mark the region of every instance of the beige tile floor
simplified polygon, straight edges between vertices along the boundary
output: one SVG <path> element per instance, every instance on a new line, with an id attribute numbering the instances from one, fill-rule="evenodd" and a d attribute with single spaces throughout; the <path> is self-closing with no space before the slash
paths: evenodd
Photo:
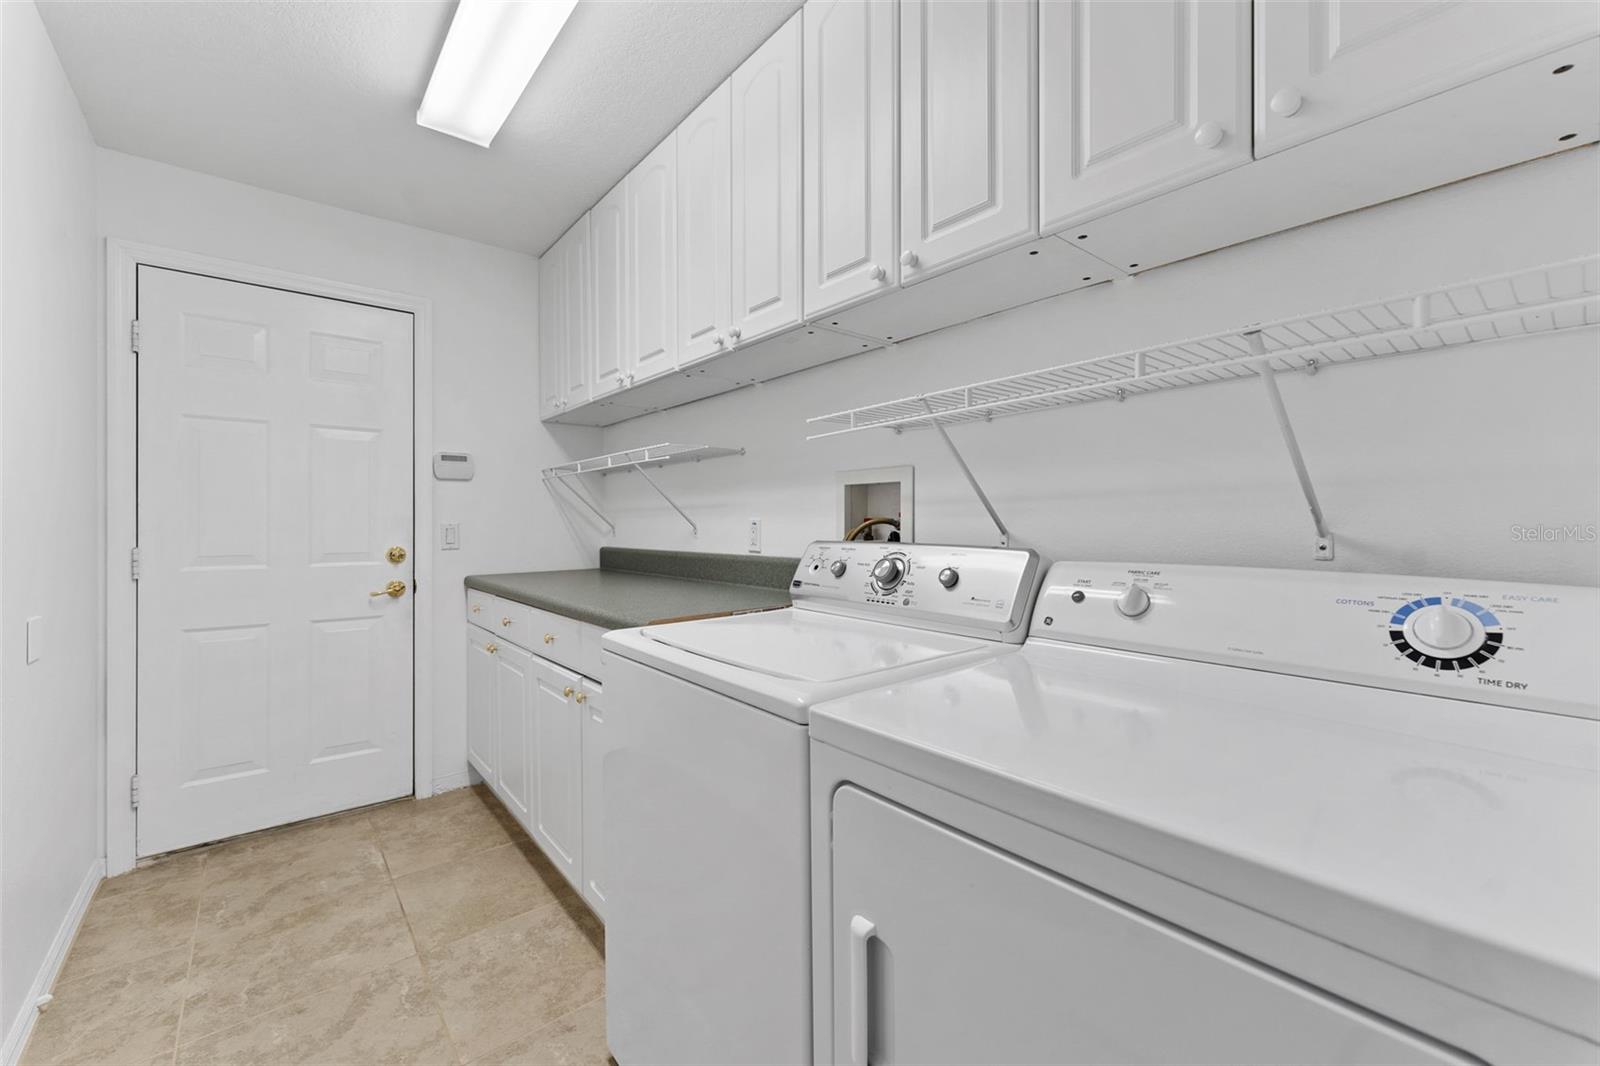
<path id="1" fill-rule="evenodd" d="M 465 789 L 419 802 L 406 800 L 245 837 L 167 858 L 101 884 L 23 1056 L 23 1064 L 289 1064 L 471 1063 L 606 1064 L 602 928 L 562 877 L 486 791 Z"/>

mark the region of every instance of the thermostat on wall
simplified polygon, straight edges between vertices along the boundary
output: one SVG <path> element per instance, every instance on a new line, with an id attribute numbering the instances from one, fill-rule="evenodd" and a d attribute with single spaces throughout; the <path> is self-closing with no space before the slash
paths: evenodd
<path id="1" fill-rule="evenodd" d="M 474 462 L 471 454 L 456 452 L 439 452 L 433 458 L 433 469 L 436 479 L 470 481 L 474 475 Z"/>

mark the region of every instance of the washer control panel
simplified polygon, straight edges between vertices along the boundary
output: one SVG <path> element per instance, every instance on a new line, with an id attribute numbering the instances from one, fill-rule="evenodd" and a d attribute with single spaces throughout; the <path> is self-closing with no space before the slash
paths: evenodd
<path id="1" fill-rule="evenodd" d="M 1403 576 L 1148 564 L 1058 563 L 1049 571 L 1034 614 L 1029 639 L 1082 643 L 1600 719 L 1600 672 L 1593 661 L 1600 646 L 1600 589 Z"/>
<path id="2" fill-rule="evenodd" d="M 795 607 L 872 618 L 919 627 L 1019 643 L 1026 635 L 1029 615 L 1044 569 L 1037 553 L 1029 550 L 928 545 L 893 542 L 816 542 L 807 547 L 790 585 Z"/>

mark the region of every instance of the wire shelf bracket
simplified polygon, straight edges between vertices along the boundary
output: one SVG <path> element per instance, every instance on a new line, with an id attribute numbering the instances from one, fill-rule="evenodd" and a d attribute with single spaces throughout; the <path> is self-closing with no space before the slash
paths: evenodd
<path id="1" fill-rule="evenodd" d="M 746 453 L 743 448 L 731 448 L 706 445 L 685 445 L 661 443 L 573 461 L 544 469 L 542 475 L 547 484 L 559 484 L 614 534 L 616 525 L 584 494 L 578 491 L 572 480 L 585 473 L 597 473 L 603 476 L 620 471 L 636 471 L 689 526 L 694 534 L 698 534 L 698 526 L 647 471 L 647 467 L 658 467 Z"/>
<path id="2" fill-rule="evenodd" d="M 810 440 L 873 430 L 936 429 L 1007 543 L 1010 534 L 946 431 L 946 426 L 1106 400 L 1123 401 L 1140 394 L 1251 377 L 1260 378 L 1313 521 L 1316 559 L 1333 559 L 1334 542 L 1275 378 L 1288 370 L 1315 374 L 1319 367 L 1367 362 L 1401 355 L 1600 327 L 1600 254 L 1588 256 L 1357 304 L 1061 364 L 1057 366 L 810 417 Z"/>

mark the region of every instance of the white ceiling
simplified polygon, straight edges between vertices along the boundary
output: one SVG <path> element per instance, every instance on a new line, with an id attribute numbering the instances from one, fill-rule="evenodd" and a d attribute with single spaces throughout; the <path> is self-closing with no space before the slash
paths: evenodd
<path id="1" fill-rule="evenodd" d="M 538 255 L 654 146 L 800 5 L 800 0 L 582 0 L 490 149 L 483 149 L 415 125 L 415 114 L 455 6 L 448 0 L 370 0 L 366 2 L 39 0 L 39 9 L 98 143 L 106 147 L 288 194 Z"/>

